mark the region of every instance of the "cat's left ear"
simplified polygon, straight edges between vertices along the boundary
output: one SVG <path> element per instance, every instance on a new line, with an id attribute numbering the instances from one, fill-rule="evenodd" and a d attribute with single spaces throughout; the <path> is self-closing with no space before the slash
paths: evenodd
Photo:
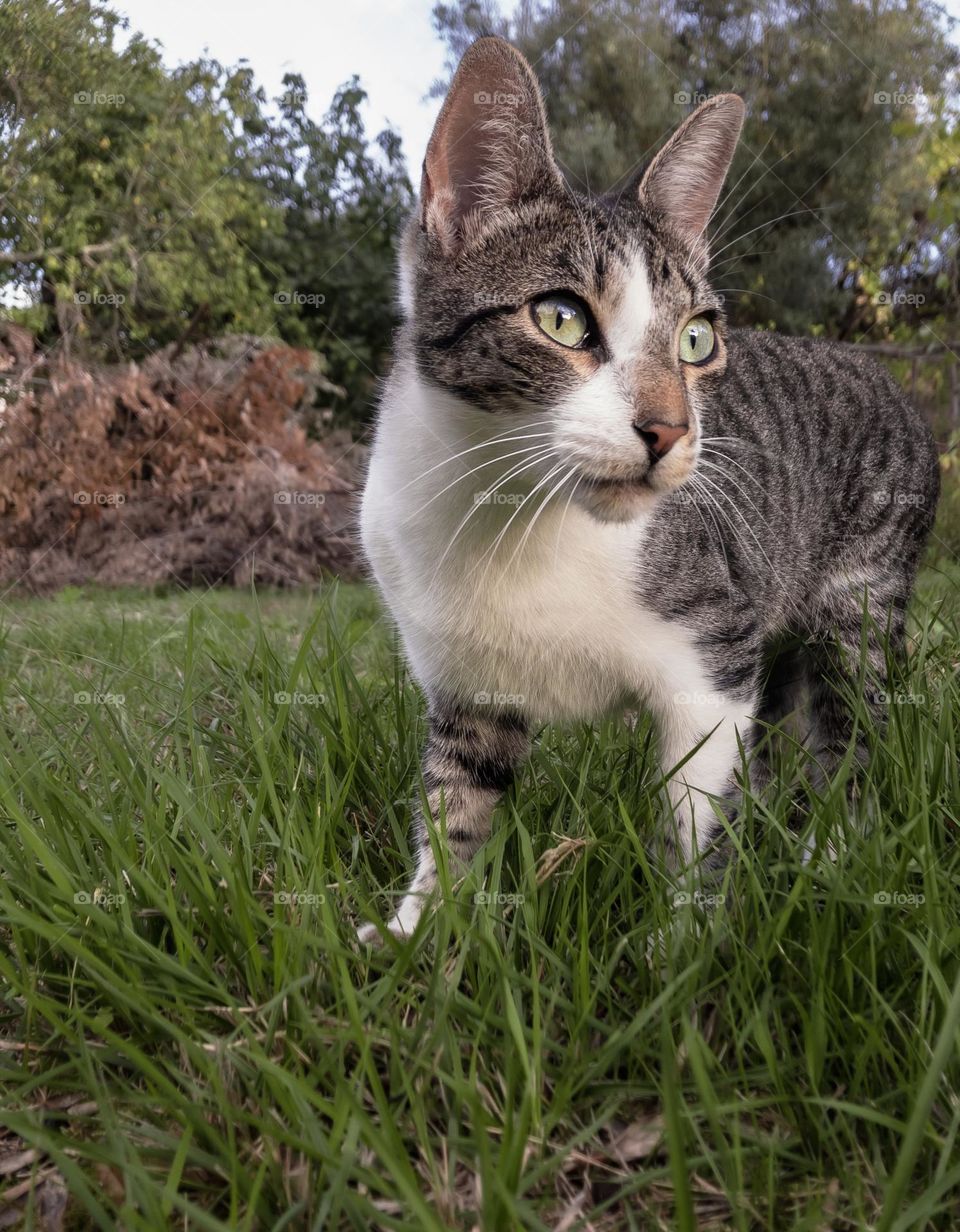
<path id="1" fill-rule="evenodd" d="M 707 100 L 684 121 L 656 156 L 641 180 L 639 190 L 641 201 L 664 219 L 692 249 L 706 257 L 705 230 L 715 207 L 736 148 L 745 115 L 744 101 L 736 94 L 722 94 Z"/>

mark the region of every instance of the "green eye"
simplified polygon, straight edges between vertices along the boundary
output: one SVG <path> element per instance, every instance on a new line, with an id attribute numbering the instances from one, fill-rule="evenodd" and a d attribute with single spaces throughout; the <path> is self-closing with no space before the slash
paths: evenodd
<path id="1" fill-rule="evenodd" d="M 711 357 L 715 348 L 715 336 L 713 328 L 709 320 L 701 315 L 689 320 L 681 332 L 679 344 L 679 356 L 682 362 L 695 364 L 704 362 Z"/>
<path id="2" fill-rule="evenodd" d="M 571 300 L 552 296 L 532 303 L 534 319 L 539 327 L 548 337 L 567 347 L 576 347 L 587 337 L 588 325 L 586 314 L 580 306 Z"/>

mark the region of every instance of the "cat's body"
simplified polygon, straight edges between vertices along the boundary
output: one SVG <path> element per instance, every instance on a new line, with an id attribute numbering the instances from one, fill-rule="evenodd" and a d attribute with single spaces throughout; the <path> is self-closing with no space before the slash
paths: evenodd
<path id="1" fill-rule="evenodd" d="M 444 801 L 447 843 L 456 858 L 468 859 L 487 835 L 492 807 L 524 754 L 530 727 L 645 704 L 658 720 L 664 771 L 684 763 L 670 784 L 680 862 L 708 844 L 716 829 L 715 801 L 733 793 L 741 743 L 749 750 L 762 721 L 792 709 L 803 687 L 813 698 L 815 751 L 835 756 L 847 733 L 843 716 L 823 677 L 859 655 L 863 608 L 898 644 L 917 559 L 937 501 L 936 459 L 928 431 L 883 370 L 849 348 L 726 330 L 706 277 L 701 236 L 741 122 L 714 109 L 707 137 L 677 142 L 673 160 L 656 159 L 635 201 L 578 200 L 548 169 L 529 69 L 499 40 L 481 40 L 464 61 L 427 156 L 423 216 L 413 223 L 405 245 L 403 280 L 407 321 L 398 339 L 398 359 L 384 392 L 361 518 L 365 550 L 431 710 L 424 777 L 434 822 Z M 766 649 L 782 633 L 802 636 L 810 650 L 779 697 L 764 689 Z M 527 93 L 528 113 L 471 121 L 469 90 L 477 84 Z M 423 825 L 418 876 L 391 927 L 408 933 L 436 882 L 433 856 Z M 707 192 L 688 231 L 668 220 L 684 170 L 683 192 Z M 707 359 L 675 359 L 679 327 L 710 336 Z M 578 312 L 589 325 L 581 343 L 560 340 Z M 867 653 L 875 673 L 884 667 L 876 633 Z M 704 163 L 717 183 L 697 186 Z M 480 148 L 456 168 L 471 138 Z"/>

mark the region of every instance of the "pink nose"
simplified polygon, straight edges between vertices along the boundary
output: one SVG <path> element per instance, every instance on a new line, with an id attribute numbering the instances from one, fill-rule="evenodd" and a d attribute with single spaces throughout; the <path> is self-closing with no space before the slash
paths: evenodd
<path id="1" fill-rule="evenodd" d="M 634 424 L 635 429 L 647 445 L 653 461 L 659 460 L 667 454 L 676 442 L 689 432 L 689 423 L 675 424 L 670 424 L 649 419 L 639 424 Z"/>

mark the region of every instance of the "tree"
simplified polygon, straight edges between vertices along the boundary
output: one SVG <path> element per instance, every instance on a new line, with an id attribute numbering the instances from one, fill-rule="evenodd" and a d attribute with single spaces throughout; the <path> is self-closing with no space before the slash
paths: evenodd
<path id="1" fill-rule="evenodd" d="M 229 332 L 273 334 L 324 353 L 332 379 L 347 388 L 346 413 L 364 416 L 396 322 L 392 290 L 395 239 L 412 199 L 397 135 L 388 130 L 370 145 L 359 113 L 365 95 L 355 77 L 339 90 L 320 124 L 309 118 L 303 78 L 288 76 L 283 96 L 271 105 L 247 64 L 228 69 L 208 58 L 168 71 L 157 48 L 136 33 L 122 49 L 115 38 L 124 21 L 98 0 L 23 0 L 0 6 L 0 136 L 5 150 L 0 175 L 0 264 L 7 286 L 30 304 L 19 314 L 38 331 L 42 344 L 113 359 L 138 358 L 172 341 L 199 340 Z"/>
<path id="2" fill-rule="evenodd" d="M 136 35 L 121 52 L 112 45 L 120 19 L 97 0 L 68 4 L 25 0 L 0 7 L 0 133 L 6 154 L 0 172 L 0 255 L 10 282 L 35 293 L 41 341 L 80 344 L 116 358 L 147 351 L 181 335 L 199 318 L 212 333 L 226 328 L 259 332 L 271 323 L 269 288 L 243 236 L 282 228 L 282 218 L 255 179 L 243 173 L 244 124 L 261 102 L 245 73 L 228 73 L 213 61 L 200 61 L 168 74 L 156 49 Z"/>
<path id="3" fill-rule="evenodd" d="M 282 284 L 283 304 L 276 320 L 282 336 L 294 344 L 311 346 L 326 355 L 330 376 L 348 390 L 347 411 L 351 418 L 368 418 L 376 377 L 380 374 L 397 322 L 393 293 L 395 253 L 398 237 L 413 202 L 398 135 L 387 129 L 370 148 L 359 111 L 366 96 L 355 77 L 337 91 L 321 123 L 314 122 L 306 113 L 307 95 L 301 76 L 287 75 L 281 100 L 281 122 L 272 135 L 268 173 L 271 200 L 283 213 L 283 229 L 279 237 L 267 237 L 262 247 Z"/>

